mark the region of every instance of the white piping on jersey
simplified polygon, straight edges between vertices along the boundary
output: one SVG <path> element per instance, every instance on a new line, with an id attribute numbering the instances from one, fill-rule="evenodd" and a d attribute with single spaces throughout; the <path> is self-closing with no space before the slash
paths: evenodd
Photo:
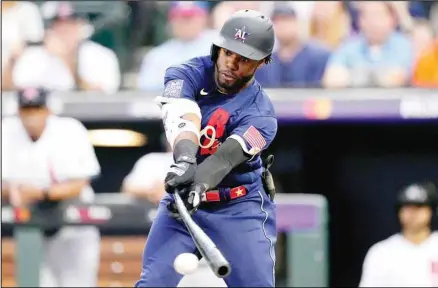
<path id="1" fill-rule="evenodd" d="M 262 229 L 265 237 L 269 242 L 270 243 L 269 252 L 270 257 L 273 263 L 272 271 L 273 283 L 274 286 L 272 287 L 275 287 L 275 259 L 273 254 L 274 252 L 274 246 L 273 242 L 268 236 L 265 228 L 265 224 L 267 221 L 269 216 L 266 210 L 263 208 L 264 204 L 264 200 L 263 196 L 259 190 L 258 192 L 259 194 L 261 199 L 261 203 L 260 208 L 263 213 L 265 213 L 265 218 L 263 222 L 262 223 Z"/>

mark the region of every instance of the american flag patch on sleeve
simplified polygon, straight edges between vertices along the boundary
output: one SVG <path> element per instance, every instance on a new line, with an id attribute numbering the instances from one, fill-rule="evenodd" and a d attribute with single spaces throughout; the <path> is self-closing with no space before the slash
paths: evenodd
<path id="1" fill-rule="evenodd" d="M 251 125 L 246 131 L 243 135 L 243 138 L 248 142 L 251 147 L 251 148 L 255 148 L 261 150 L 265 147 L 266 143 L 266 141 L 259 131 L 253 126 Z"/>

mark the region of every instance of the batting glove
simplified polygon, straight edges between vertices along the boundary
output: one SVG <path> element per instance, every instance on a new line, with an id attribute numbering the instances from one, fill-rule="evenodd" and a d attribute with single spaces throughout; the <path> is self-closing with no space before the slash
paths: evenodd
<path id="1" fill-rule="evenodd" d="M 171 165 L 170 170 L 167 174 L 165 178 L 165 188 L 166 192 L 171 193 L 175 193 L 175 189 L 181 187 L 187 187 L 193 183 L 196 169 L 197 165 L 196 164 L 196 160 L 193 161 L 187 160 L 185 161 L 181 161 Z"/>
<path id="2" fill-rule="evenodd" d="M 208 187 L 206 184 L 199 183 L 195 183 L 190 187 L 187 199 L 187 204 L 189 205 L 188 208 L 186 204 L 186 206 L 189 210 L 193 210 L 196 211 L 200 205 L 201 201 L 204 196 L 206 191 L 207 191 Z"/>
<path id="3" fill-rule="evenodd" d="M 189 213 L 192 214 L 197 210 L 201 202 L 204 195 L 208 188 L 206 184 L 195 183 L 188 189 L 182 189 L 179 193 Z M 168 204 L 168 208 L 171 213 L 173 217 L 179 218 L 179 214 L 174 201 Z"/>

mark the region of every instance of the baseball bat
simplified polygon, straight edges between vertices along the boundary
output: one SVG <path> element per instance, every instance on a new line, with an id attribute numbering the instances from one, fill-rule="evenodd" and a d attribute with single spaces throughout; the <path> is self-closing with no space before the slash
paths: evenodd
<path id="1" fill-rule="evenodd" d="M 175 194 L 175 201 L 177 209 L 191 236 L 196 246 L 201 254 L 206 260 L 206 261 L 216 276 L 220 278 L 224 278 L 228 276 L 231 272 L 231 267 L 229 263 L 225 258 L 212 240 L 206 234 L 196 223 L 192 218 L 183 202 L 177 190 Z"/>

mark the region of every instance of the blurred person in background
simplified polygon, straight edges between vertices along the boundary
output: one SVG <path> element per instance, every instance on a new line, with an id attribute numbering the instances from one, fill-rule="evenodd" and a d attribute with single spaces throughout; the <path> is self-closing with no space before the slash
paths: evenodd
<path id="1" fill-rule="evenodd" d="M 275 31 L 277 46 L 276 50 L 272 55 L 273 62 L 269 65 L 265 65 L 257 70 L 255 78 L 263 87 L 269 88 L 292 87 L 310 87 L 319 86 L 330 54 L 328 48 L 316 42 L 303 41 L 300 36 L 296 11 L 289 5 L 279 3 L 272 12 L 271 17 Z"/>
<path id="2" fill-rule="evenodd" d="M 398 19 L 399 29 L 406 32 L 412 32 L 413 29 L 415 29 L 417 19 L 418 20 L 427 20 L 429 15 L 427 7 L 426 1 L 390 1 L 390 5 L 393 7 Z"/>
<path id="3" fill-rule="evenodd" d="M 13 81 L 12 72 L 14 68 L 16 60 L 18 59 L 25 48 L 28 44 L 41 43 L 44 36 L 44 28 L 43 21 L 38 6 L 31 2 L 27 1 L 2 1 L 1 4 L 2 12 L 1 10 L 2 31 L 1 35 L 2 65 L 2 90 L 13 90 L 15 87 Z"/>
<path id="4" fill-rule="evenodd" d="M 347 12 L 342 1 L 322 1 L 320 2 L 315 2 L 311 16 L 310 22 L 309 33 L 311 38 L 320 42 L 331 49 L 337 48 L 342 41 L 350 35 L 350 19 L 348 11 Z"/>
<path id="5" fill-rule="evenodd" d="M 430 13 L 430 20 L 431 26 L 433 30 L 435 35 L 438 35 L 438 1 L 433 1 L 436 3 L 431 4 Z"/>
<path id="6" fill-rule="evenodd" d="M 412 81 L 414 86 L 420 87 L 431 88 L 433 87 L 438 88 L 438 36 L 434 42 L 429 45 L 421 54 L 418 59 L 414 68 L 413 77 Z"/>
<path id="7" fill-rule="evenodd" d="M 396 30 L 396 16 L 394 10 L 390 4 L 386 2 L 360 2 L 358 5 L 360 34 L 352 38 L 338 48 L 332 55 L 326 69 L 323 82 L 325 87 L 362 87 L 366 86 L 397 87 L 409 84 L 413 62 L 413 51 L 412 46 L 408 38 Z"/>
<path id="8" fill-rule="evenodd" d="M 432 219 L 437 216 L 438 195 L 434 184 L 427 182 L 425 183 L 415 183 L 408 186 L 400 192 L 397 199 L 396 210 L 398 219 L 401 226 L 401 232 L 375 244 L 369 250 L 364 261 L 360 287 L 438 287 L 438 232 L 432 232 Z"/>
<path id="9" fill-rule="evenodd" d="M 309 29 L 313 11 L 315 4 L 319 2 L 315 1 L 260 1 L 260 11 L 267 14 L 267 15 L 271 15 L 274 7 L 281 3 L 285 5 L 289 6 L 295 10 L 296 12 L 300 36 L 304 39 L 309 39 Z"/>
<path id="10" fill-rule="evenodd" d="M 155 23 L 153 20 L 155 15 L 158 11 L 156 1 L 145 1 L 129 0 L 125 0 L 130 9 L 130 14 L 127 34 L 127 49 L 129 53 L 133 53 L 136 49 L 144 44 L 144 40 L 148 38 L 152 38 L 151 32 Z M 124 66 L 130 67 L 133 63 L 128 63 Z M 133 61 L 132 57 L 129 57 L 129 62 Z"/>
<path id="11" fill-rule="evenodd" d="M 395 17 L 397 20 L 397 28 L 402 31 L 409 32 L 412 28 L 416 19 L 429 19 L 431 3 L 435 1 L 385 1 L 393 10 Z M 351 27 L 354 32 L 359 32 L 359 7 L 360 1 L 347 1 L 343 3 L 349 12 L 351 21 Z"/>
<path id="12" fill-rule="evenodd" d="M 74 118 L 57 116 L 52 114 L 47 106 L 47 91 L 43 89 L 27 88 L 18 91 L 18 115 L 2 119 L 2 196 L 8 198 L 11 205 L 15 207 L 26 207 L 33 206 L 42 212 L 48 213 L 64 200 L 78 198 L 85 202 L 91 202 L 94 197 L 94 192 L 90 184 L 91 179 L 100 174 L 100 166 L 93 147 L 88 138 L 87 131 L 83 124 Z M 100 233 L 97 227 L 91 226 L 65 227 L 45 230 L 43 261 L 40 274 L 40 287 L 96 287 L 97 281 L 100 257 Z"/>
<path id="13" fill-rule="evenodd" d="M 43 16 L 50 22 L 42 46 L 27 48 L 17 61 L 13 73 L 13 80 L 17 87 L 40 85 L 52 90 L 68 91 L 75 90 L 98 91 L 108 93 L 113 93 L 119 90 L 121 79 L 119 63 L 117 57 L 113 51 L 99 44 L 87 39 L 92 33 L 92 28 L 81 15 L 76 12 L 72 3 L 68 2 L 46 2 L 42 7 Z M 37 71 L 33 67 L 40 67 Z"/>
<path id="14" fill-rule="evenodd" d="M 142 63 L 139 74 L 138 83 L 139 88 L 144 91 L 161 91 L 164 87 L 163 79 L 166 70 L 170 65 L 178 64 L 197 56 L 208 54 L 211 48 L 209 43 L 214 39 L 216 33 L 208 28 L 209 14 L 207 3 L 200 1 L 173 1 L 171 5 L 168 16 L 171 33 L 173 38 L 158 46 L 151 49 L 145 56 Z"/>
<path id="15" fill-rule="evenodd" d="M 252 10 L 262 10 L 260 2 L 254 1 L 221 1 L 213 8 L 211 17 L 212 19 L 212 25 L 214 30 L 220 30 L 223 25 L 229 18 L 232 14 L 238 11 L 247 9 Z"/>
<path id="16" fill-rule="evenodd" d="M 171 167 L 174 162 L 172 149 L 164 135 L 162 139 L 166 148 L 166 152 L 157 152 L 149 153 L 141 157 L 135 164 L 131 172 L 125 178 L 123 182 L 122 191 L 127 194 L 141 200 L 145 200 L 158 205 L 165 194 L 165 188 L 164 184 L 165 178 Z M 226 287 L 225 282 L 221 279 L 217 277 L 209 267 L 205 259 L 201 259 L 198 268 L 193 274 L 187 275 L 180 281 L 178 287 Z"/>
<path id="17" fill-rule="evenodd" d="M 166 147 L 166 152 L 153 152 L 145 155 L 138 159 L 130 173 L 125 178 L 122 185 L 122 191 L 127 194 L 140 199 L 146 200 L 157 205 L 158 205 L 165 193 L 164 182 L 165 177 L 172 164 L 174 164 L 173 154 L 170 146 L 164 137 L 163 141 Z"/>
<path id="18" fill-rule="evenodd" d="M 434 40 L 434 35 L 429 21 L 425 19 L 418 19 L 414 21 L 410 35 L 413 48 L 414 58 L 414 63 L 416 63 L 421 55 L 433 44 Z"/>

